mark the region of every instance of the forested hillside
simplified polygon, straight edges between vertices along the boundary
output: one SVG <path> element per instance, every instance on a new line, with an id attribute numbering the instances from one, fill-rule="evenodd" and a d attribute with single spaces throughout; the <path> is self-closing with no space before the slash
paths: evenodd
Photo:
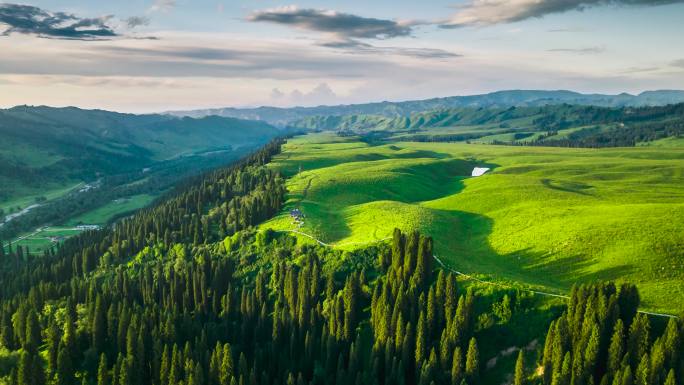
<path id="1" fill-rule="evenodd" d="M 0 176 L 9 184 L 36 185 L 65 180 L 84 180 L 93 179 L 100 175 L 110 175 L 143 168 L 159 161 L 202 152 L 228 149 L 232 147 L 261 142 L 276 134 L 277 130 L 267 124 L 226 118 L 210 117 L 198 120 L 186 118 L 182 119 L 161 115 L 142 115 L 122 114 L 97 110 L 83 110 L 75 108 L 60 108 L 20 106 L 0 111 L 0 135 L 3 139 L 0 149 Z"/>
<path id="2" fill-rule="evenodd" d="M 573 147 L 605 147 L 632 146 L 665 138 L 678 138 L 684 136 L 684 103 L 659 107 L 634 107 L 613 108 L 590 106 L 558 105 L 535 107 L 485 108 L 465 108 L 437 110 L 417 113 L 407 117 L 386 117 L 374 115 L 318 116 L 307 118 L 292 124 L 298 128 L 317 130 L 333 130 L 343 135 L 364 134 L 373 138 L 427 142 L 447 142 L 472 141 L 496 144 L 535 145 Z"/>
<path id="3" fill-rule="evenodd" d="M 480 384 L 510 381 L 519 384 L 675 384 L 684 377 L 682 323 L 674 319 L 664 326 L 636 313 L 640 301 L 636 288 L 626 283 L 618 288 L 611 284 L 576 288 L 566 309 L 555 302 L 544 302 L 521 290 L 474 286 L 434 266 L 432 238 L 424 234 L 394 232 L 391 240 L 347 253 L 327 247 L 298 244 L 294 237 L 268 230 L 257 232 L 252 227 L 279 212 L 285 197 L 284 178 L 266 164 L 280 151 L 281 141 L 274 142 L 237 164 L 183 183 L 162 202 L 116 224 L 113 228 L 84 233 L 41 257 L 27 256 L 18 248 L 0 257 L 0 377 L 10 385 L 75 384 L 109 385 L 318 384 Z M 521 346 L 515 368 L 503 368 L 490 358 L 513 345 Z M 561 311 L 565 311 L 550 327 L 544 344 L 542 340 L 550 320 Z"/>
<path id="4" fill-rule="evenodd" d="M 99 225 L 130 212 L 116 202 L 146 201 L 161 194 L 183 178 L 231 162 L 261 146 L 283 132 L 265 123 L 218 117 L 208 117 L 200 119 L 178 118 L 161 115 L 137 115 L 73 108 L 59 108 L 22 106 L 0 111 L 0 234 L 0 238 L 9 239 L 28 234 L 43 225 L 61 225 L 80 215 L 99 209 L 112 215 L 89 215 L 98 221 L 85 224 Z M 42 247 L 50 242 L 28 242 Z"/>

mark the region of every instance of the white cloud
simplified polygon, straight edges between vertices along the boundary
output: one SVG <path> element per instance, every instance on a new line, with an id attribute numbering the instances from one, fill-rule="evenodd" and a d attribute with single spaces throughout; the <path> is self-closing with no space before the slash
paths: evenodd
<path id="1" fill-rule="evenodd" d="M 542 17 L 549 14 L 566 12 L 573 10 L 582 10 L 593 7 L 604 6 L 653 6 L 678 3 L 684 2 L 684 0 L 470 0 L 450 19 L 442 23 L 443 28 L 456 28 L 466 26 L 483 26 L 520 21 L 526 19 Z"/>
<path id="2" fill-rule="evenodd" d="M 176 0 L 155 0 L 153 4 L 149 9 L 149 12 L 166 12 L 170 11 L 176 7 Z"/>

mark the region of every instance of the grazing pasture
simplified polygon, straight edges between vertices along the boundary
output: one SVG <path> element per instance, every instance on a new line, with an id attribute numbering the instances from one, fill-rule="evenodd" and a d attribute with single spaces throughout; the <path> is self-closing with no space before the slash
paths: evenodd
<path id="1" fill-rule="evenodd" d="M 293 208 L 301 209 L 306 219 L 298 230 L 344 249 L 386 238 L 396 226 L 404 230 L 418 230 L 435 238 L 435 252 L 454 269 L 494 281 L 525 285 L 559 293 L 566 293 L 573 283 L 600 280 L 628 280 L 639 285 L 645 309 L 675 313 L 684 309 L 684 147 L 649 147 L 594 149 L 576 149 L 453 143 L 388 142 L 378 145 L 368 144 L 355 137 L 338 137 L 332 134 L 311 134 L 289 140 L 272 165 L 288 177 L 289 200 L 282 214 L 262 226 L 280 230 L 296 229 L 288 213 Z M 473 167 L 488 167 L 492 170 L 479 177 L 470 177 Z"/>

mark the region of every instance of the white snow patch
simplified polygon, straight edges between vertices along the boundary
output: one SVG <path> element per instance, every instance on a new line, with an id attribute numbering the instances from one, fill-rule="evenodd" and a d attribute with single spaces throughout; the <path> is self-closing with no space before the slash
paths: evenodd
<path id="1" fill-rule="evenodd" d="M 490 170 L 490 168 L 480 167 L 475 167 L 473 170 L 471 175 L 474 177 L 482 176 L 484 174 L 488 171 Z"/>

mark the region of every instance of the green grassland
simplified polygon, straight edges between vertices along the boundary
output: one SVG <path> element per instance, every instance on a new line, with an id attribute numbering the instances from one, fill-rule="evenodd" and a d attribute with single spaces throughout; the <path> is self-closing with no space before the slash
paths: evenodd
<path id="1" fill-rule="evenodd" d="M 120 198 L 96 209 L 87 212 L 78 216 L 74 217 L 67 221 L 66 225 L 73 226 L 82 224 L 91 225 L 104 225 L 111 219 L 119 215 L 133 212 L 150 204 L 156 197 L 156 196 L 148 194 L 141 194 L 139 195 L 135 195 L 128 198 Z"/>
<path id="2" fill-rule="evenodd" d="M 20 245 L 25 251 L 28 246 L 29 253 L 33 255 L 42 255 L 44 251 L 59 242 L 69 237 L 79 234 L 82 230 L 71 227 L 44 227 L 23 235 L 12 243 L 13 249 Z M 6 251 L 9 245 L 5 245 Z"/>
<path id="3" fill-rule="evenodd" d="M 262 226 L 282 230 L 297 229 L 286 211 L 298 206 L 306 216 L 301 231 L 343 248 L 387 238 L 394 227 L 419 230 L 435 237 L 435 252 L 453 268 L 500 282 L 514 282 L 557 292 L 567 292 L 573 283 L 604 279 L 627 280 L 637 283 L 642 291 L 644 307 L 654 311 L 681 312 L 684 308 L 684 192 L 684 147 L 588 149 L 495 146 L 472 144 L 396 142 L 373 146 L 353 138 L 342 138 L 327 134 L 314 134 L 290 140 L 272 165 L 288 176 L 289 200 L 283 213 Z M 493 171 L 475 179 L 469 176 L 473 166 L 492 167 Z"/>
<path id="4" fill-rule="evenodd" d="M 118 199 L 96 209 L 87 212 L 72 218 L 62 225 L 45 227 L 22 234 L 12 241 L 12 247 L 21 246 L 25 248 L 28 247 L 31 254 L 41 254 L 47 249 L 56 243 L 82 232 L 82 230 L 75 227 L 79 225 L 105 225 L 112 219 L 118 216 L 130 213 L 141 208 L 148 206 L 156 197 L 156 195 L 146 194 L 140 194 L 125 198 Z"/>
<path id="5" fill-rule="evenodd" d="M 55 199 L 61 197 L 74 190 L 83 186 L 83 182 L 77 183 L 64 183 L 50 184 L 43 186 L 40 188 L 31 188 L 23 186 L 18 187 L 14 192 L 12 199 L 0 201 L 0 207 L 6 215 L 12 211 L 16 211 L 17 207 L 23 209 L 36 203 L 36 199 L 40 197 L 49 200 Z"/>

